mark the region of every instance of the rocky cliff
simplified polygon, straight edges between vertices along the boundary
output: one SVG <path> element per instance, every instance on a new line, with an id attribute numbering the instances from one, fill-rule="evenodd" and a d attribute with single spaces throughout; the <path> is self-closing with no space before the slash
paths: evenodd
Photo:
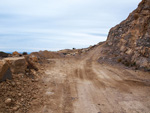
<path id="1" fill-rule="evenodd" d="M 105 54 L 110 57 L 114 57 L 116 61 L 121 62 L 124 64 L 139 67 L 137 68 L 142 68 L 150 70 L 150 0 L 142 0 L 142 2 L 138 5 L 137 9 L 132 12 L 128 17 L 128 18 L 119 24 L 112 28 L 111 29 L 108 36 L 107 40 L 104 46 L 104 47 L 108 49 L 105 50 Z"/>

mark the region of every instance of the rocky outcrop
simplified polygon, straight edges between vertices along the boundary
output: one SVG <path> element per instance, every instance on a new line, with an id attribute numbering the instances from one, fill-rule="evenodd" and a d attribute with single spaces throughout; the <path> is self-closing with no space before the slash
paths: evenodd
<path id="1" fill-rule="evenodd" d="M 109 33 L 106 43 L 103 47 L 107 48 L 106 56 L 115 57 L 117 61 L 118 60 L 123 63 L 125 63 L 125 62 L 130 65 L 134 65 L 133 64 L 140 68 L 144 68 L 150 70 L 150 0 L 142 0 L 142 1 L 138 6 L 138 8 L 131 13 L 126 20 L 125 20 L 118 25 L 112 28 Z"/>
<path id="2" fill-rule="evenodd" d="M 0 60 L 0 82 L 6 80 L 7 79 L 11 79 L 12 78 L 12 74 L 8 63 L 6 61 L 2 60 Z"/>
<path id="3" fill-rule="evenodd" d="M 12 75 L 26 75 L 31 77 L 35 77 L 33 76 L 36 75 L 37 70 L 38 72 L 38 67 L 41 67 L 38 65 L 40 65 L 37 61 L 37 59 L 33 57 L 37 57 L 36 56 L 32 57 L 34 56 L 28 56 L 28 55 L 24 57 L 8 57 L 1 60 L 0 61 L 0 82 L 3 81 L 5 81 L 7 79 L 11 79 L 12 77 Z"/>
<path id="4" fill-rule="evenodd" d="M 24 57 L 10 57 L 3 59 L 7 62 L 8 62 L 9 65 L 13 74 L 17 74 L 22 73 L 24 74 L 27 67 L 27 63 Z"/>
<path id="5" fill-rule="evenodd" d="M 27 63 L 27 68 L 29 71 L 33 69 L 34 70 L 38 71 L 38 60 L 37 56 L 31 55 L 27 56 L 26 55 L 25 59 Z"/>

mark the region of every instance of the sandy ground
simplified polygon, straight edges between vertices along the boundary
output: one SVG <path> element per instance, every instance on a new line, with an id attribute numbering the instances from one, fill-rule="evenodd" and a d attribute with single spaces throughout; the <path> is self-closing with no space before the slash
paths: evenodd
<path id="1" fill-rule="evenodd" d="M 74 58 L 50 59 L 51 63 L 44 68 L 44 74 L 41 78 L 45 86 L 41 86 L 41 90 L 43 90 L 43 98 L 45 98 L 45 102 L 41 105 L 37 106 L 30 111 L 30 113 L 88 113 L 150 113 L 150 73 L 140 71 L 136 71 L 122 68 L 123 67 L 115 67 L 105 64 L 101 64 L 96 61 L 96 56 L 93 51 L 91 54 L 83 56 L 83 58 L 79 59 Z"/>

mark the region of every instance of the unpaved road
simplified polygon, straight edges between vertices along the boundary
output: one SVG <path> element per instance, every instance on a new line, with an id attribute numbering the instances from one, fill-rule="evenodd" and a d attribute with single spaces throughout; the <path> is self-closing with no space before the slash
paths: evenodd
<path id="1" fill-rule="evenodd" d="M 119 67 L 114 67 L 104 64 L 99 64 L 91 54 L 87 57 L 79 59 L 73 58 L 51 59 L 51 63 L 44 69 L 45 74 L 43 75 L 41 79 L 44 83 L 46 87 L 41 88 L 43 91 L 43 98 L 46 98 L 44 104 L 36 107 L 36 109 L 33 109 L 29 112 L 42 113 L 150 113 L 150 74 L 145 72 L 137 71 L 136 72 L 132 70 L 126 69 Z"/>

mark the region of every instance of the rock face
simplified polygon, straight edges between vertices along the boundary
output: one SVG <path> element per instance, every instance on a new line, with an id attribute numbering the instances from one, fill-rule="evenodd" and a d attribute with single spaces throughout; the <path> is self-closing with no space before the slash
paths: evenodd
<path id="1" fill-rule="evenodd" d="M 23 73 L 24 74 L 27 67 L 27 65 L 26 61 L 24 57 L 11 57 L 3 59 L 7 62 L 8 62 L 8 63 L 10 66 L 12 73 L 15 74 Z"/>
<path id="2" fill-rule="evenodd" d="M 106 54 L 111 57 L 113 56 L 119 59 L 120 59 L 120 61 L 126 60 L 129 64 L 134 64 L 138 66 L 138 67 L 142 67 L 148 69 L 149 71 L 150 67 L 150 0 L 142 0 L 142 1 L 138 6 L 138 8 L 131 13 L 126 20 L 125 20 L 118 25 L 112 28 L 110 31 L 105 45 L 104 45 L 108 50 Z"/>
<path id="3" fill-rule="evenodd" d="M 10 70 L 9 66 L 7 62 L 3 60 L 0 60 L 0 82 L 3 81 L 7 79 L 11 79 L 12 78 L 12 74 Z"/>

